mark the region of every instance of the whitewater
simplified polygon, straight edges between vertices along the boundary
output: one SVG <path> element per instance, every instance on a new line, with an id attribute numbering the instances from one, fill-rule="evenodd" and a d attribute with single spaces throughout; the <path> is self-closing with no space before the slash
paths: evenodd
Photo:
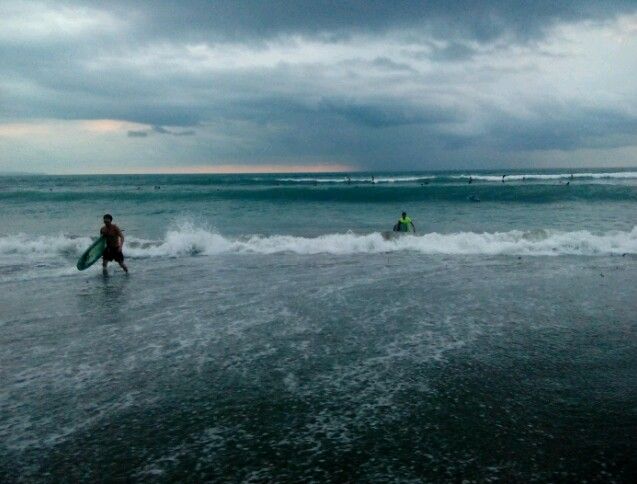
<path id="1" fill-rule="evenodd" d="M 637 226 L 628 232 L 616 231 L 600 234 L 594 234 L 588 231 L 564 232 L 549 230 L 519 231 L 484 233 L 465 232 L 448 234 L 430 233 L 420 235 L 412 234 L 388 239 L 389 232 L 364 234 L 344 233 L 327 234 L 316 237 L 301 237 L 286 235 L 261 236 L 257 235 L 246 235 L 239 238 L 225 237 L 218 233 L 189 225 L 183 225 L 177 229 L 168 231 L 163 240 L 149 240 L 130 237 L 124 250 L 126 256 L 134 258 L 160 257 L 211 256 L 229 253 L 246 254 L 270 254 L 291 253 L 305 255 L 322 254 L 346 255 L 355 254 L 380 254 L 401 251 L 411 251 L 424 254 L 560 256 L 565 255 L 597 256 L 637 254 Z M 78 257 L 94 240 L 90 238 L 60 235 L 49 237 L 30 237 L 24 234 L 0 238 L 0 257 L 13 256 L 13 260 L 27 262 L 33 258 Z"/>

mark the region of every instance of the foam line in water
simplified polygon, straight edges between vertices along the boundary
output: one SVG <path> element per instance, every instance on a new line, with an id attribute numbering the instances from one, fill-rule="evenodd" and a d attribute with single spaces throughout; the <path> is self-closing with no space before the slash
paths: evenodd
<path id="1" fill-rule="evenodd" d="M 371 183 L 371 175 L 362 177 L 358 176 L 351 177 L 341 176 L 315 178 L 309 177 L 292 177 L 276 178 L 276 181 L 282 182 L 299 183 Z M 436 178 L 436 176 L 430 175 L 422 175 L 420 176 L 382 176 L 374 177 L 374 183 L 388 183 L 411 182 L 426 180 L 432 180 Z"/>
<path id="2" fill-rule="evenodd" d="M 486 174 L 482 173 L 474 174 L 469 173 L 454 175 L 445 174 L 435 175 L 398 175 L 386 176 L 380 175 L 374 177 L 374 183 L 404 183 L 434 180 L 465 180 L 472 179 L 478 181 L 498 182 L 502 181 L 502 175 L 505 175 L 505 181 L 520 181 L 527 180 L 532 181 L 578 179 L 590 179 L 594 180 L 613 179 L 637 179 L 637 172 L 631 171 L 624 172 L 576 172 L 545 174 L 540 173 L 516 174 Z M 314 177 L 293 176 L 276 178 L 277 182 L 294 183 L 330 183 L 335 184 L 350 183 L 371 183 L 371 175 L 362 176 L 358 175 L 353 176 L 335 175 L 334 176 Z"/>
<path id="3" fill-rule="evenodd" d="M 53 236 L 29 236 L 21 233 L 16 235 L 0 237 L 0 256 L 9 256 L 14 255 L 18 256 L 31 255 L 79 255 L 92 243 L 92 239 L 88 237 L 71 237 L 60 234 Z"/>
<path id="4" fill-rule="evenodd" d="M 446 234 L 434 233 L 419 235 L 409 235 L 387 240 L 378 232 L 368 234 L 340 233 L 327 234 L 317 237 L 302 237 L 287 235 L 260 236 L 256 235 L 234 238 L 225 237 L 215 232 L 185 224 L 174 230 L 170 230 L 162 240 L 152 241 L 128 237 L 124 250 L 126 256 L 135 258 L 158 257 L 185 257 L 194 255 L 245 254 L 268 254 L 291 253 L 303 255 L 324 254 L 345 255 L 382 253 L 408 251 L 424 254 L 474 255 L 526 255 L 537 256 L 582 255 L 591 256 L 625 254 L 637 254 L 637 226 L 630 231 L 615 231 L 599 234 L 586 231 L 565 232 L 549 230 L 519 231 L 488 233 L 462 232 Z M 24 261 L 46 257 L 65 256 L 71 258 L 78 256 L 90 242 L 90 238 L 73 238 L 61 236 L 51 239 L 18 235 L 0 238 L 0 256 L 3 260 Z"/>
<path id="5" fill-rule="evenodd" d="M 543 180 L 587 179 L 633 179 L 637 178 L 637 172 L 619 172 L 599 173 L 586 172 L 582 173 L 537 174 L 505 174 L 504 181 Z M 502 181 L 503 175 L 464 174 L 462 175 L 453 175 L 448 177 L 454 179 L 464 179 L 468 180 L 470 178 L 474 180 L 496 182 Z"/>

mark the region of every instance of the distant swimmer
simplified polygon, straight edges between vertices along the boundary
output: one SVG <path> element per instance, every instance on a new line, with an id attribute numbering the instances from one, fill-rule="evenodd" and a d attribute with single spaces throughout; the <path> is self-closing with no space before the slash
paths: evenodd
<path id="1" fill-rule="evenodd" d="M 471 176 L 470 175 L 468 182 L 470 184 L 471 184 L 473 180 Z"/>
<path id="2" fill-rule="evenodd" d="M 416 230 L 412 220 L 407 216 L 406 212 L 402 212 L 401 217 L 398 221 L 394 226 L 394 231 L 403 232 L 410 232 L 410 227 L 415 234 Z"/>
<path id="3" fill-rule="evenodd" d="M 506 175 L 502 175 L 502 180 L 501 180 L 503 184 L 505 181 L 505 177 L 508 175 L 504 174 Z"/>
<path id="4" fill-rule="evenodd" d="M 103 273 L 106 274 L 108 262 L 115 260 L 126 273 L 128 273 L 128 269 L 124 261 L 124 257 L 122 252 L 122 248 L 124 241 L 124 235 L 117 225 L 112 223 L 113 217 L 109 214 L 105 214 L 103 218 L 104 225 L 100 231 L 100 235 L 106 238 L 106 247 L 102 256 Z"/>
<path id="5" fill-rule="evenodd" d="M 375 179 L 373 174 L 371 177 L 371 183 L 373 184 L 377 183 L 375 181 Z"/>

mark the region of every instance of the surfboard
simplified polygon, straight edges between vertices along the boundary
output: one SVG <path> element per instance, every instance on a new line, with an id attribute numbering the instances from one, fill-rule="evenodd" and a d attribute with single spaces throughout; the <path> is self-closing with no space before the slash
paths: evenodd
<path id="1" fill-rule="evenodd" d="M 78 260 L 77 265 L 78 270 L 85 270 L 97 261 L 102 255 L 106 247 L 106 241 L 105 237 L 99 237 L 82 255 Z"/>

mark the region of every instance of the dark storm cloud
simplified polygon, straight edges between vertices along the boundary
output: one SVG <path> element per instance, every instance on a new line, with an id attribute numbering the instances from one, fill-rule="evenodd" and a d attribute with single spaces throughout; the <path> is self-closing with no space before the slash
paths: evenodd
<path id="1" fill-rule="evenodd" d="M 547 99 L 543 108 L 524 91 L 525 76 L 537 70 L 532 61 L 525 62 L 525 54 L 548 57 L 557 65 L 570 54 L 548 49 L 541 43 L 553 26 L 586 20 L 599 24 L 637 9 L 635 2 L 561 1 L 505 2 L 496 0 L 443 2 L 344 1 L 340 2 L 231 0 L 171 2 L 114 0 L 110 2 L 23 3 L 32 10 L 67 8 L 71 24 L 81 18 L 76 30 L 53 23 L 30 32 L 31 18 L 8 34 L 0 33 L 0 120 L 82 120 L 113 119 L 146 125 L 122 133 L 122 138 L 148 138 L 142 143 L 188 144 L 193 152 L 175 153 L 175 163 L 210 159 L 267 161 L 309 159 L 335 160 L 372 168 L 421 168 L 427 159 L 459 161 L 465 152 L 565 150 L 599 146 L 625 146 L 633 142 L 637 126 L 634 118 L 616 108 L 561 107 Z M 510 56 L 509 48 L 526 49 L 520 57 Z M 93 21 L 96 11 L 106 17 Z"/>
<path id="2" fill-rule="evenodd" d="M 438 61 L 463 61 L 471 59 L 476 53 L 476 49 L 470 47 L 465 44 L 458 42 L 452 42 L 443 47 L 434 47 L 433 53 L 428 56 L 433 60 Z"/>
<path id="3" fill-rule="evenodd" d="M 374 128 L 382 128 L 414 124 L 419 125 L 444 123 L 458 120 L 458 115 L 448 110 L 435 106 L 416 108 L 398 100 L 388 100 L 383 104 L 376 102 L 364 103 L 335 99 L 325 99 L 319 105 L 320 110 L 328 113 L 332 112 L 342 116 L 354 124 Z"/>
<path id="4" fill-rule="evenodd" d="M 155 125 L 151 128 L 154 133 L 175 136 L 193 136 L 197 133 L 193 130 L 183 130 L 179 131 L 173 130 L 168 129 L 162 126 Z"/>
<path id="5" fill-rule="evenodd" d="M 602 148 L 628 146 L 634 144 L 637 133 L 637 116 L 631 116 L 621 112 L 605 109 L 595 109 L 574 106 L 569 109 L 558 109 L 551 111 L 543 110 L 536 114 L 533 119 L 514 119 L 503 117 L 491 127 L 491 138 L 500 148 L 513 151 L 554 150 L 573 150 L 583 148 Z"/>
<path id="6" fill-rule="evenodd" d="M 400 70 L 409 71 L 413 71 L 413 68 L 409 64 L 396 62 L 386 57 L 378 57 L 372 62 L 373 66 L 385 69 L 392 71 L 402 71 Z"/>
<path id="7" fill-rule="evenodd" d="M 166 127 L 154 125 L 151 129 L 145 130 L 130 130 L 126 133 L 128 137 L 139 138 L 143 138 L 147 137 L 152 134 L 166 135 L 173 136 L 181 137 L 186 136 L 194 136 L 197 132 L 194 130 L 185 130 L 177 131 L 164 128 Z"/>
<path id="8" fill-rule="evenodd" d="M 429 28 L 438 35 L 447 38 L 451 35 L 486 41 L 506 34 L 521 39 L 530 39 L 541 35 L 546 28 L 557 22 L 567 22 L 591 19 L 605 19 L 635 8 L 634 2 L 629 0 L 608 2 L 593 0 L 537 0 L 526 2 L 506 0 L 445 0 L 415 1 L 357 0 L 327 1 L 305 0 L 232 0 L 165 2 L 142 0 L 131 2 L 117 0 L 109 2 L 110 8 L 123 17 L 141 14 L 146 20 L 143 26 L 145 35 L 191 39 L 204 38 L 230 39 L 250 42 L 283 34 L 326 35 L 342 34 L 337 39 L 354 32 L 377 32 L 395 28 Z M 86 4 L 103 7 L 103 2 L 87 2 Z"/>

